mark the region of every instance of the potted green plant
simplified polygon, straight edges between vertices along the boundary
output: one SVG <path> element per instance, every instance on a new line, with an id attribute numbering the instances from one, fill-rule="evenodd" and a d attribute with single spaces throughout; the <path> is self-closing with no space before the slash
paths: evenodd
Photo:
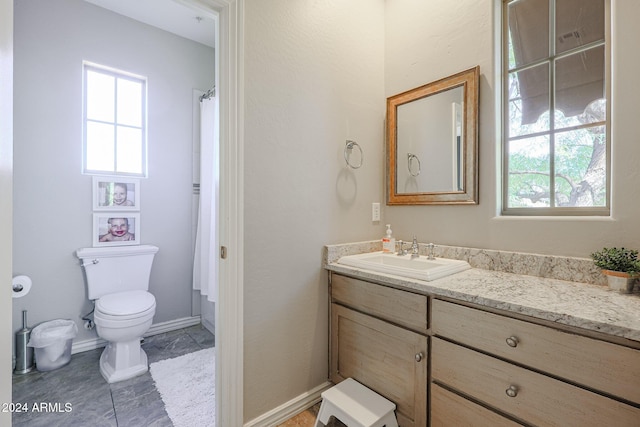
<path id="1" fill-rule="evenodd" d="M 603 273 L 607 276 L 609 287 L 622 293 L 632 293 L 636 281 L 640 276 L 640 262 L 638 259 L 638 251 L 630 249 L 613 247 L 615 248 L 604 248 L 591 254 L 592 259 L 597 267 L 601 268 Z"/>

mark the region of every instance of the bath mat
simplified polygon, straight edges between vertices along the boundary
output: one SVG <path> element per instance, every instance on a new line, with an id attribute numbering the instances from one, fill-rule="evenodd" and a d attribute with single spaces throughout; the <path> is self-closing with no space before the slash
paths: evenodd
<path id="1" fill-rule="evenodd" d="M 213 427 L 215 423 L 215 355 L 214 348 L 209 348 L 175 358 L 164 360 L 150 364 L 150 372 L 164 403 L 167 414 L 172 421 L 175 427 Z"/>

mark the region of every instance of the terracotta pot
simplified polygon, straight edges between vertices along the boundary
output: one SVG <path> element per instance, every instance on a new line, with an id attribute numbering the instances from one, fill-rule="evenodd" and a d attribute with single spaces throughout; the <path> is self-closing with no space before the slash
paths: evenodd
<path id="1" fill-rule="evenodd" d="M 607 275 L 608 285 L 610 289 L 615 290 L 621 293 L 632 293 L 635 285 L 638 278 L 638 275 L 631 276 L 629 273 L 614 271 L 606 270 L 601 271 L 606 275 Z"/>

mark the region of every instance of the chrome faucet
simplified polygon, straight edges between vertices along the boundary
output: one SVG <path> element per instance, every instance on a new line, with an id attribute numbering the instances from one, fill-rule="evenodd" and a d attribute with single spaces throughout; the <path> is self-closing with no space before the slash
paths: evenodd
<path id="1" fill-rule="evenodd" d="M 419 246 L 417 240 L 417 238 L 414 234 L 411 249 L 411 258 L 418 258 L 419 256 Z"/>
<path id="2" fill-rule="evenodd" d="M 402 240 L 398 240 L 399 249 L 397 252 L 397 256 L 402 256 L 407 254 L 408 253 L 404 246 L 405 241 L 404 243 Z"/>
<path id="3" fill-rule="evenodd" d="M 437 246 L 432 243 L 429 243 L 427 246 L 427 259 L 430 260 L 435 260 L 434 251 L 435 247 Z"/>

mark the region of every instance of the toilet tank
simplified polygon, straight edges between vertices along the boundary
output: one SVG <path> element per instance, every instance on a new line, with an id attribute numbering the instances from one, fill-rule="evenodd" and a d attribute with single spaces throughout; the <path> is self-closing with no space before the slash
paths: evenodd
<path id="1" fill-rule="evenodd" d="M 148 290 L 150 273 L 154 257 L 160 248 L 149 245 L 138 245 L 134 246 L 114 246 L 94 248 L 83 248 L 76 251 L 76 255 L 80 260 L 86 274 L 88 293 L 88 299 L 94 300 L 111 293 L 135 290 Z"/>

